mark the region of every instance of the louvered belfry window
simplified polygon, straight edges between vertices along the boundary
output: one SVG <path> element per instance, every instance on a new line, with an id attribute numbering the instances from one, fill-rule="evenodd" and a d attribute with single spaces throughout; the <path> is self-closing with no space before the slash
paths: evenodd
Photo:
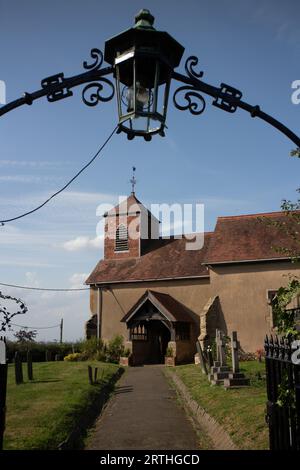
<path id="1" fill-rule="evenodd" d="M 128 229 L 126 225 L 124 224 L 120 224 L 117 229 L 116 232 L 116 238 L 115 247 L 115 251 L 128 251 Z"/>

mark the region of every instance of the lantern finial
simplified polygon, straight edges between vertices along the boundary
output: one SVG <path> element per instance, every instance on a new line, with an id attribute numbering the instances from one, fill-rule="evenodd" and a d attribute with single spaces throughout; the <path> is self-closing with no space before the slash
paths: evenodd
<path id="1" fill-rule="evenodd" d="M 135 24 L 134 28 L 137 29 L 147 29 L 154 30 L 153 24 L 155 19 L 148 9 L 142 9 L 135 17 Z"/>

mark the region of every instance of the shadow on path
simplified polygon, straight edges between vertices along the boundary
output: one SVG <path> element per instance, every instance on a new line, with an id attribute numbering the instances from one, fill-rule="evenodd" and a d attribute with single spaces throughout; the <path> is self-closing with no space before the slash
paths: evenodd
<path id="1" fill-rule="evenodd" d="M 169 385 L 163 373 L 162 366 L 149 366 L 141 368 L 128 368 L 115 391 L 113 396 L 103 414 L 98 418 L 94 432 L 89 442 L 88 449 L 100 450 L 104 449 L 108 450 L 125 449 L 131 450 L 138 449 L 192 450 L 199 448 L 197 435 L 190 421 L 178 403 L 175 392 Z"/>

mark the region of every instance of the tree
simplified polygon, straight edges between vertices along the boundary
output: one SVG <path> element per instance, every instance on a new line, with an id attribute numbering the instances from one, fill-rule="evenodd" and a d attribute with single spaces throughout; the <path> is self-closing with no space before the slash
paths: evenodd
<path id="1" fill-rule="evenodd" d="M 279 288 L 276 297 L 272 300 L 272 304 L 274 315 L 274 321 L 279 333 L 287 335 L 299 336 L 299 333 L 296 328 L 295 321 L 294 312 L 287 309 L 288 304 L 298 295 L 300 295 L 300 278 L 294 275 L 291 275 L 287 286 Z M 291 257 L 293 263 L 300 263 L 300 201 L 299 197 L 295 203 L 289 200 L 283 200 L 281 206 L 282 211 L 284 211 L 287 218 L 285 222 L 279 221 L 271 221 L 271 225 L 275 225 L 279 229 L 284 231 L 292 242 L 293 248 L 285 247 L 276 247 L 276 250 Z M 290 156 L 300 158 L 300 147 L 291 151 Z M 296 192 L 300 193 L 300 188 L 298 188 Z"/>
<path id="2" fill-rule="evenodd" d="M 16 315 L 25 314 L 28 310 L 24 302 L 20 299 L 4 294 L 0 290 L 0 314 L 2 314 L 2 318 L 0 318 L 0 331 L 4 332 L 11 329 L 11 321 Z M 10 304 L 16 304 L 13 312 L 9 311 L 11 310 Z"/>
<path id="3" fill-rule="evenodd" d="M 300 158 L 300 148 L 297 148 L 295 149 L 290 152 L 290 156 L 295 157 L 293 156 Z"/>
<path id="4" fill-rule="evenodd" d="M 18 342 L 23 342 L 21 343 L 28 342 L 34 342 L 35 339 L 37 335 L 37 331 L 35 330 L 21 329 L 13 335 L 16 337 Z"/>

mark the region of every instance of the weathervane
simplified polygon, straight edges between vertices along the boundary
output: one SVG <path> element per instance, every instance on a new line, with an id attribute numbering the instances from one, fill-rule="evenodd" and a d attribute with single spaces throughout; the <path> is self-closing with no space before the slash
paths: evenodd
<path id="1" fill-rule="evenodd" d="M 135 179 L 135 175 L 136 167 L 134 166 L 133 165 L 132 170 L 133 171 L 132 178 L 130 180 L 131 186 L 132 184 L 132 189 L 131 194 L 134 195 L 135 193 L 135 186 L 137 182 L 136 177 Z"/>

